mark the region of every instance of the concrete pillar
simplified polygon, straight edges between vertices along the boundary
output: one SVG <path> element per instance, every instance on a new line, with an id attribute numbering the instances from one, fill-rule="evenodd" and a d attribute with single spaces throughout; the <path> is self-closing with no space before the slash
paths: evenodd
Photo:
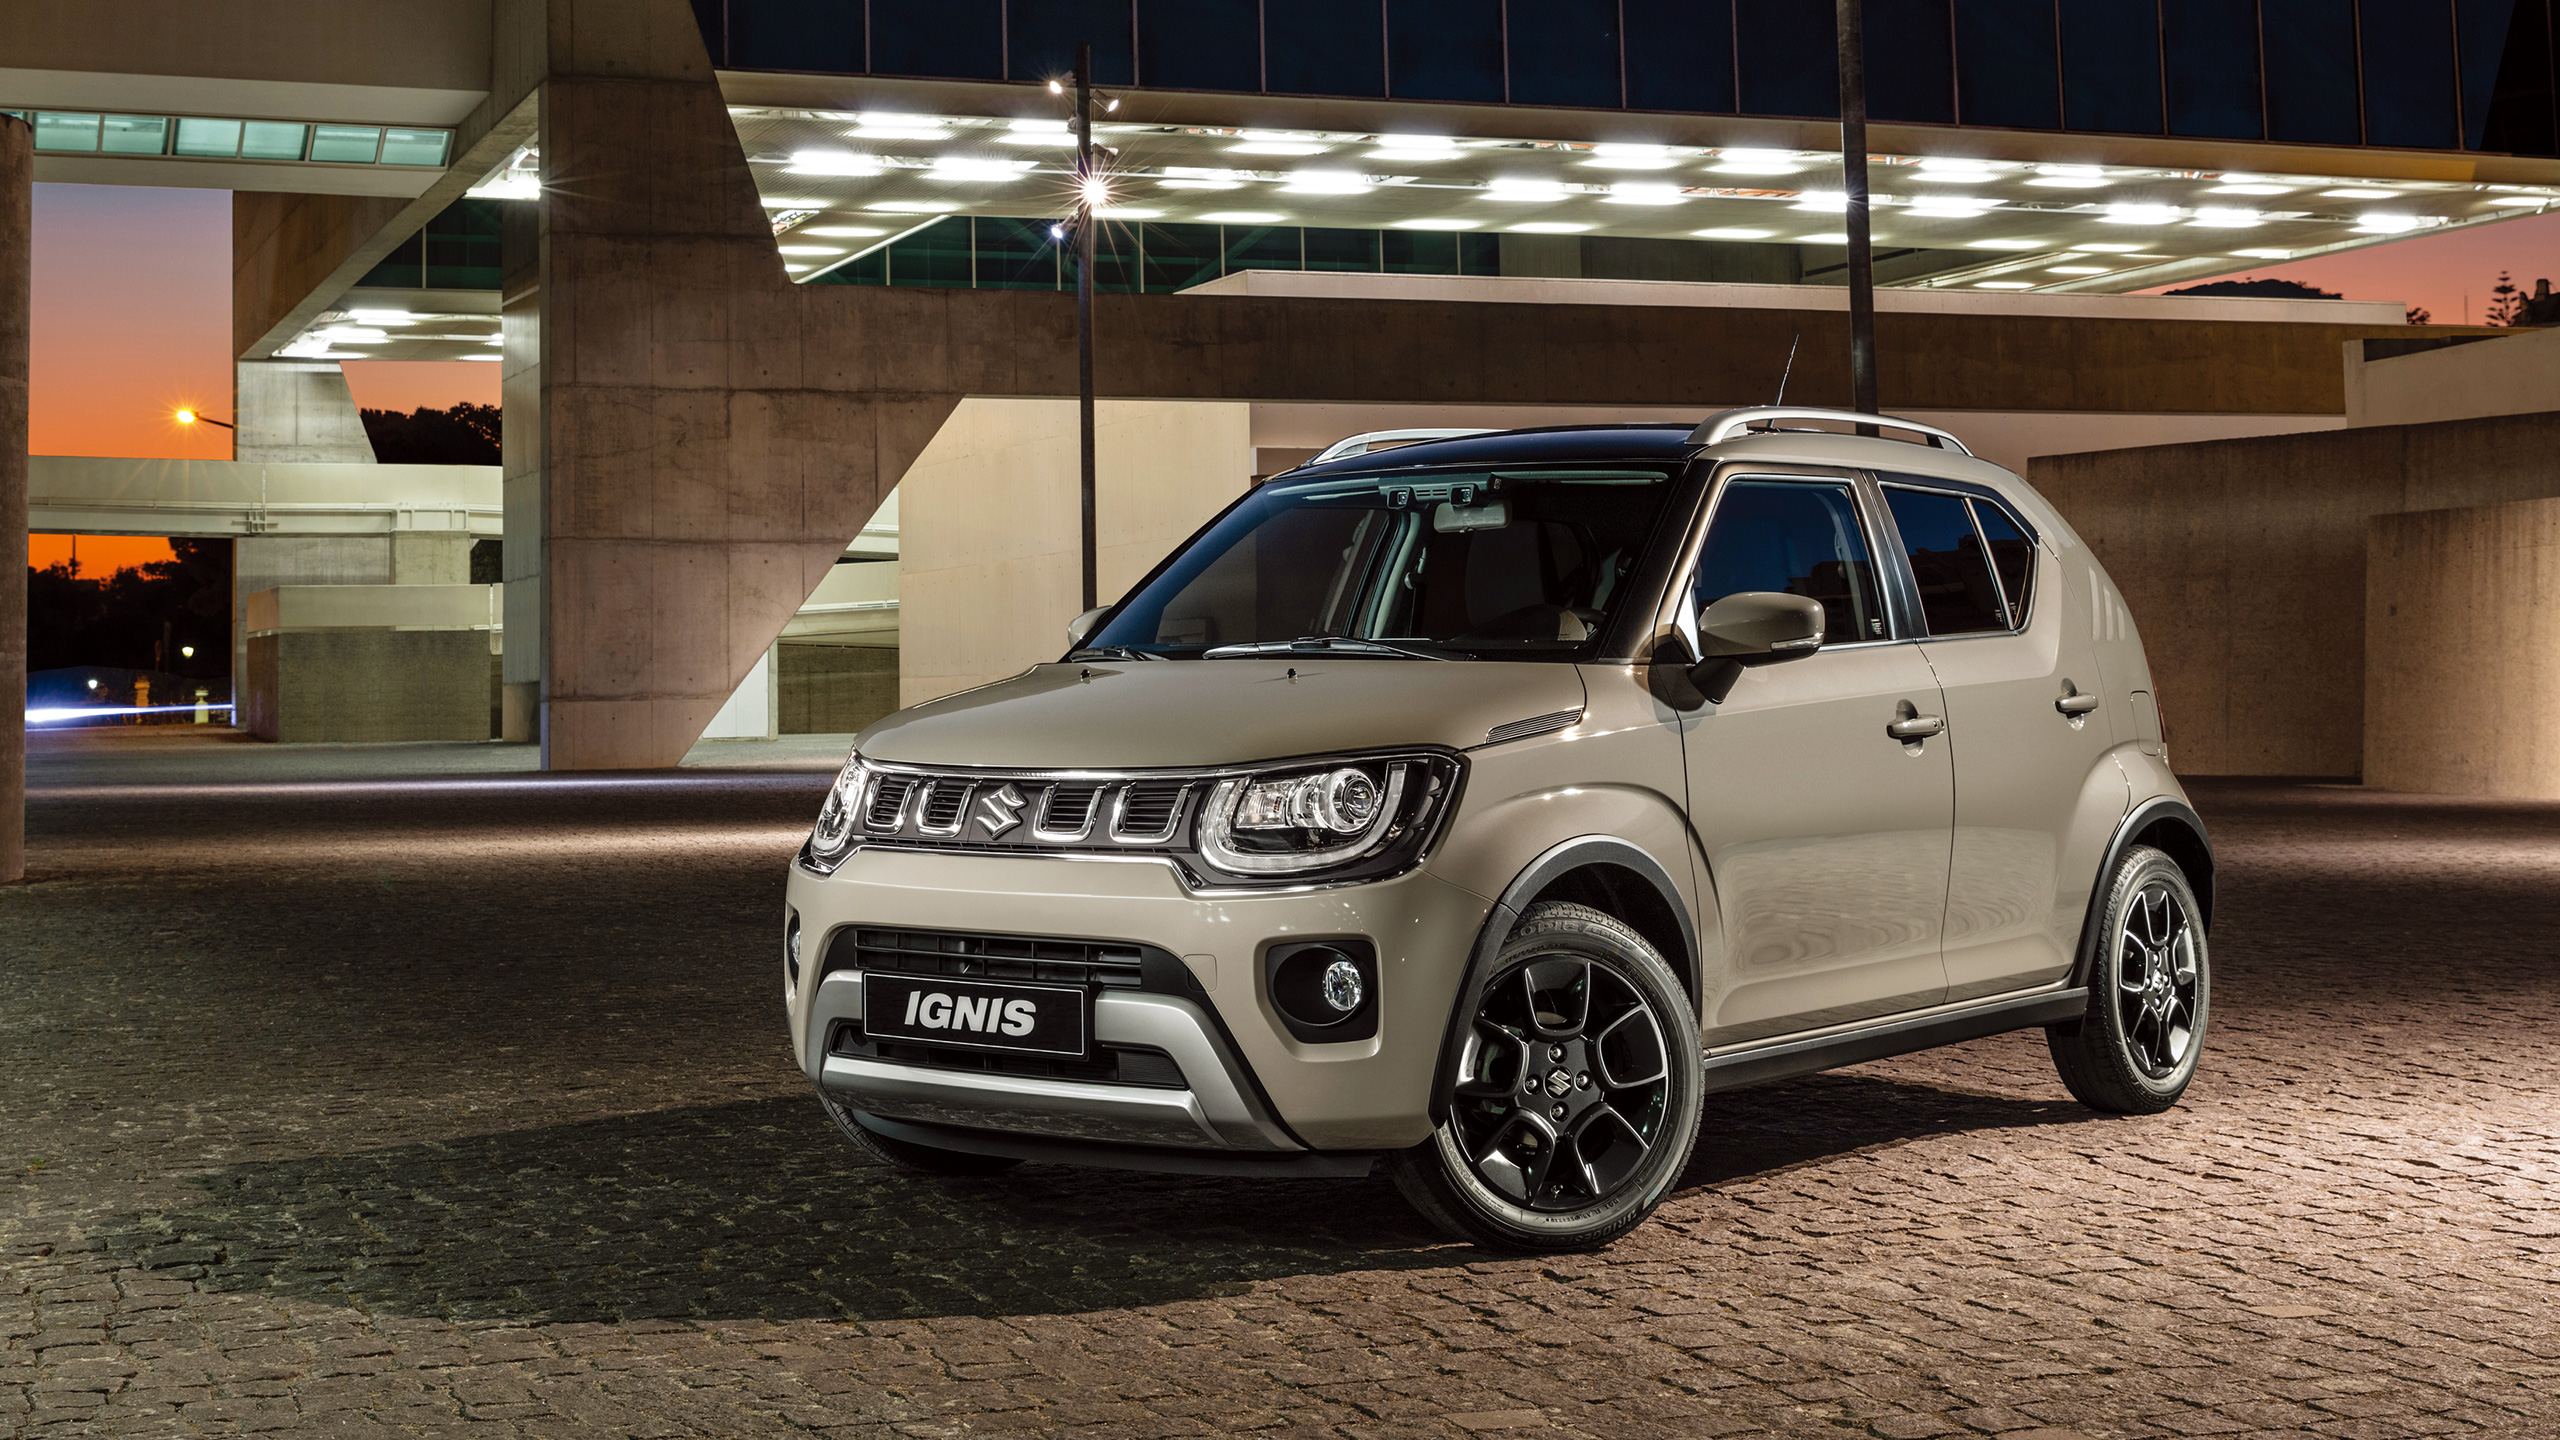
<path id="1" fill-rule="evenodd" d="M 235 458 L 240 461 L 374 463 L 376 457 L 363 429 L 359 412 L 338 361 L 239 361 L 235 367 Z"/>
<path id="2" fill-rule="evenodd" d="M 32 131 L 28 121 L 0 114 L 0 884 L 20 880 L 25 874 L 25 711 L 27 643 L 28 406 L 31 297 L 31 190 L 33 170 Z"/>
<path id="3" fill-rule="evenodd" d="M 500 735 L 509 742 L 538 742 L 545 661 L 543 564 L 545 552 L 544 403 L 541 334 L 540 214 L 537 203 L 508 203 L 503 211 L 502 334 L 502 398 L 503 538 L 501 574 L 505 596 Z"/>

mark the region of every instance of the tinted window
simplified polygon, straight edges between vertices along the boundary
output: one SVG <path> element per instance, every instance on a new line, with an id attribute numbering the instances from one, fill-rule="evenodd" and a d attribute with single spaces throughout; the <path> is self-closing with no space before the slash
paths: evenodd
<path id="1" fill-rule="evenodd" d="M 1151 223 L 1142 226 L 1144 288 L 1150 292 L 1179 291 L 1220 276 L 1220 229 L 1215 225 Z"/>
<path id="2" fill-rule="evenodd" d="M 1618 6 L 1615 0 L 1544 0 L 1534 5 L 1512 5 L 1508 9 L 1509 102 L 1516 104 L 1617 108 L 1622 102 L 1619 63 Z"/>
<path id="3" fill-rule="evenodd" d="M 1984 549 L 1965 501 L 1957 496 L 1888 489 L 1885 493 L 1913 571 L 1928 633 L 1936 637 L 2009 629 Z"/>
<path id="4" fill-rule="evenodd" d="M 1735 109 L 1732 0 L 1623 0 L 1628 106 L 1636 109 L 1699 112 L 1729 112 Z"/>
<path id="5" fill-rule="evenodd" d="M 1490 103 L 1500 103 L 1504 97 L 1502 6 L 1499 0 L 1388 0 L 1390 93 L 1397 98 Z"/>
<path id="6" fill-rule="evenodd" d="M 2353 0 L 2262 0 L 2266 62 L 2268 139 L 2301 143 L 2356 144 L 2360 137 L 2357 90 Z"/>
<path id="7" fill-rule="evenodd" d="M 1717 502 L 1700 561 L 1693 594 L 1699 612 L 1726 595 L 1748 592 L 1776 592 L 1815 598 L 1825 606 L 1825 642 L 1832 645 L 1882 638 L 1886 632 L 1852 488 L 1845 484 L 1737 481 L 1728 483 Z"/>
<path id="8" fill-rule="evenodd" d="M 2065 124 L 2072 129 L 2157 134 L 2163 130 L 2158 12 L 2150 0 L 2062 0 L 2058 8 L 2064 83 Z"/>
<path id="9" fill-rule="evenodd" d="M 2055 15 L 2049 0 L 1956 0 L 1955 21 L 1963 123 L 2022 128 L 2056 128 L 2060 124 Z"/>
<path id="10" fill-rule="evenodd" d="M 866 68 L 863 40 L 863 9 L 826 0 L 733 0 L 727 18 L 728 64 L 738 68 L 828 72 L 858 72 Z"/>
<path id="11" fill-rule="evenodd" d="M 1138 60 L 1143 85 L 1168 88 L 1254 92 L 1262 87 L 1258 0 L 1138 0 Z"/>
<path id="12" fill-rule="evenodd" d="M 1742 112 L 1754 114 L 1836 118 L 1838 114 L 1837 40 L 1834 9 L 1802 0 L 1735 0 Z"/>
<path id="13" fill-rule="evenodd" d="M 2023 531 L 1998 505 L 1978 499 L 1971 502 L 1980 531 L 1987 538 L 1991 564 L 2001 584 L 2012 628 L 2023 628 L 2029 613 L 2033 576 L 2033 544 Z"/>
<path id="14" fill-rule="evenodd" d="M 1863 19 L 1870 119 L 1916 123 L 1952 123 L 1955 118 L 1955 79 L 1951 45 L 1950 0 L 1868 0 Z"/>
<path id="15" fill-rule="evenodd" d="M 2367 3 L 2359 10 L 2365 65 L 2366 140 L 2372 145 L 2428 148 L 2457 146 L 2451 7 L 2441 2 L 2418 4 L 2400 3 Z"/>
<path id="16" fill-rule="evenodd" d="M 2169 133 L 2192 136 L 2257 139 L 2262 132 L 2256 7 L 2232 4 L 2229 0 L 2162 0 L 2161 13 L 2166 49 L 2167 116 Z"/>
<path id="17" fill-rule="evenodd" d="M 1293 0 L 1289 3 L 1265 6 L 1266 84 L 1273 93 L 1379 97 L 1385 94 L 1382 0 Z"/>
<path id="18" fill-rule="evenodd" d="M 1132 9 L 1127 0 L 1011 0 L 1007 14 L 1010 79 L 1035 80 L 1072 75 L 1077 44 L 1091 45 L 1093 81 L 1099 84 L 1129 84 L 1134 80 Z"/>
<path id="19" fill-rule="evenodd" d="M 1002 79 L 1004 22 L 1001 0 L 870 0 L 871 67 L 875 73 L 932 77 Z M 745 43 L 737 28 L 742 10 L 732 14 L 732 46 Z"/>
<path id="20" fill-rule="evenodd" d="M 2458 0 L 2457 15 L 2461 48 L 2466 143 L 2470 148 L 2540 155 L 2555 153 L 2555 126 L 2550 18 L 2546 8 L 2529 0 Z"/>

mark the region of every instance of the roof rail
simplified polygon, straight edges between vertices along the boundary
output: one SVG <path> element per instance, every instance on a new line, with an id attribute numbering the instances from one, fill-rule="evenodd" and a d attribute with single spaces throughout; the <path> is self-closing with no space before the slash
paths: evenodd
<path id="1" fill-rule="evenodd" d="M 1689 437 L 1690 445 L 1713 445 L 1759 425 L 1774 429 L 1779 421 L 1792 419 L 1829 421 L 1836 423 L 1866 425 L 1912 432 L 1933 448 L 1945 448 L 1970 457 L 1973 453 L 1951 433 L 1938 428 L 1890 416 L 1832 409 L 1770 406 L 1732 409 L 1719 412 L 1699 424 Z"/>
<path id="2" fill-rule="evenodd" d="M 1410 442 L 1454 438 L 1499 432 L 1485 427 L 1457 427 L 1453 428 L 1414 428 L 1385 430 L 1354 435 L 1335 442 L 1305 464 L 1312 465 L 1323 464 L 1334 460 L 1360 456 L 1382 446 L 1377 442 Z"/>

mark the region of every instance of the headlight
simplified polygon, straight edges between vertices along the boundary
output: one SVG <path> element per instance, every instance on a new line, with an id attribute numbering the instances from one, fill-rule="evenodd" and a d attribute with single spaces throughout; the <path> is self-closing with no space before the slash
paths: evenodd
<path id="1" fill-rule="evenodd" d="M 862 794 L 869 772 L 858 753 L 852 754 L 831 788 L 810 837 L 803 849 L 801 862 L 818 874 L 828 874 L 840 865 L 853 848 L 857 833 Z"/>
<path id="2" fill-rule="evenodd" d="M 1318 872 L 1339 871 L 1361 876 L 1399 869 L 1427 844 L 1455 788 L 1459 764 L 1447 756 L 1422 755 L 1321 762 L 1219 780 L 1200 811 L 1196 838 L 1200 858 L 1216 870 L 1247 878 L 1310 877 Z"/>

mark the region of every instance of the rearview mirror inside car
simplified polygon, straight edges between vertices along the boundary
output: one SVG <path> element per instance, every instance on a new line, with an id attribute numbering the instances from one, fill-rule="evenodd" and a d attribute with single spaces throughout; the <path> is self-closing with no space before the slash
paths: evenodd
<path id="1" fill-rule="evenodd" d="M 1798 659 L 1816 652 L 1824 642 L 1826 621 L 1822 603 L 1809 597 L 1773 592 L 1740 592 L 1712 602 L 1699 617 L 1699 638 L 1703 656 L 1689 671 L 1691 681 L 1710 702 L 1722 703 L 1745 668 Z"/>
<path id="2" fill-rule="evenodd" d="M 1507 502 L 1496 500 L 1472 505 L 1441 503 L 1433 512 L 1433 529 L 1439 533 L 1457 533 L 1506 527 L 1509 522 Z"/>

